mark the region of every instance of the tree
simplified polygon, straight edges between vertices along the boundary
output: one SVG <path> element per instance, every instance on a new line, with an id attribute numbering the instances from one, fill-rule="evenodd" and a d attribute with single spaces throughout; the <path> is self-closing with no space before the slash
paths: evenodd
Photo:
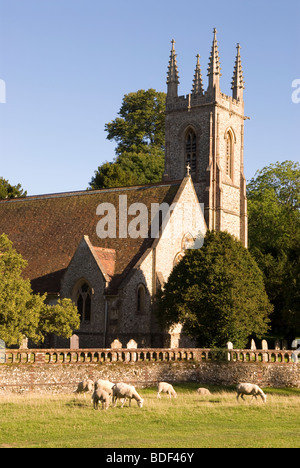
<path id="1" fill-rule="evenodd" d="M 7 199 L 19 197 L 23 197 L 27 196 L 27 192 L 23 190 L 20 184 L 13 186 L 6 180 L 4 178 L 0 177 L 0 200 L 3 199 Z"/>
<path id="2" fill-rule="evenodd" d="M 140 90 L 134 93 L 130 93 L 124 96 L 121 108 L 116 119 L 104 126 L 108 134 L 106 139 L 113 140 L 117 143 L 116 151 L 116 157 L 113 162 L 106 162 L 99 167 L 90 183 L 91 189 L 96 189 L 120 186 L 125 186 L 160 182 L 162 178 L 164 168 L 165 118 L 165 104 L 166 94 L 152 89 L 146 90 Z"/>
<path id="3" fill-rule="evenodd" d="M 60 301 L 55 307 L 45 304 L 46 296 L 36 295 L 32 293 L 30 282 L 22 277 L 22 272 L 26 266 L 26 261 L 16 251 L 13 247 L 11 242 L 5 234 L 0 235 L 0 275 L 1 279 L 0 286 L 0 337 L 8 346 L 20 344 L 25 336 L 30 339 L 35 343 L 43 342 L 46 335 L 51 333 L 68 338 L 72 335 L 72 330 L 79 328 L 80 322 L 77 309 L 73 303 L 67 299 Z"/>
<path id="4" fill-rule="evenodd" d="M 272 317 L 272 329 L 274 333 L 288 339 L 293 339 L 300 331 L 300 315 L 299 302 L 300 278 L 299 274 L 300 268 L 299 246 L 300 242 L 300 165 L 291 161 L 285 161 L 281 163 L 272 164 L 257 172 L 248 185 L 247 193 L 248 199 L 249 231 L 249 249 L 263 272 L 267 293 L 274 307 L 274 313 Z"/>
<path id="5" fill-rule="evenodd" d="M 197 250 L 188 250 L 181 262 L 175 266 L 163 290 L 159 293 L 158 302 L 158 316 L 160 323 L 164 326 L 169 327 L 177 323 L 183 324 L 185 332 L 189 336 L 197 339 L 200 346 L 207 347 L 225 347 L 228 341 L 232 341 L 235 347 L 245 347 L 249 336 L 254 335 L 260 338 L 268 329 L 269 316 L 272 311 L 272 307 L 268 299 L 263 282 L 263 275 L 248 250 L 243 247 L 242 243 L 226 232 L 220 232 L 208 231 L 202 248 Z"/>

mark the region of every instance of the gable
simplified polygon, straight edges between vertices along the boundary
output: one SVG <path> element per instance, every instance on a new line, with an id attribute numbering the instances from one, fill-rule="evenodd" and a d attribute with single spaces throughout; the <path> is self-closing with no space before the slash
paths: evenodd
<path id="1" fill-rule="evenodd" d="M 116 213 L 117 231 L 119 227 L 120 212 L 119 199 L 121 195 L 126 196 L 128 207 L 134 203 L 143 203 L 150 212 L 152 203 L 167 203 L 171 204 L 180 186 L 180 182 L 173 182 L 145 186 L 121 188 L 47 195 L 0 201 L 0 233 L 5 233 L 13 243 L 14 247 L 27 260 L 28 265 L 24 272 L 24 276 L 30 279 L 35 292 L 59 293 L 60 289 L 60 282 L 83 236 L 88 236 L 98 258 L 109 274 L 113 274 L 114 285 L 118 285 L 154 241 L 150 238 L 132 238 L 128 236 L 124 238 L 98 238 L 96 230 L 99 218 L 96 213 L 98 206 L 103 203 L 109 203 L 115 207 Z M 114 265 L 112 265 L 112 254 L 102 249 L 110 249 L 115 251 Z M 149 215 L 149 224 L 152 219 Z"/>

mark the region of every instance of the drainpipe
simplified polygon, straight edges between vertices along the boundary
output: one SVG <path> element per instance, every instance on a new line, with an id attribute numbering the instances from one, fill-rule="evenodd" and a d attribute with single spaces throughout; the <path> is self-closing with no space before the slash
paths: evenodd
<path id="1" fill-rule="evenodd" d="M 108 302 L 105 296 L 105 308 L 104 323 L 104 327 L 103 344 L 103 348 L 107 347 L 106 346 L 106 338 L 107 330 L 108 312 Z"/>

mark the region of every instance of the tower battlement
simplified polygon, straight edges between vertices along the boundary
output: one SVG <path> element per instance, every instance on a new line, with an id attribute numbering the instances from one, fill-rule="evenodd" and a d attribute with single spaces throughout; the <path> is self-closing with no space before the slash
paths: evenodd
<path id="1" fill-rule="evenodd" d="M 209 229 L 225 230 L 236 236 L 247 246 L 247 214 L 246 183 L 244 175 L 244 122 L 247 118 L 244 114 L 244 80 L 241 62 L 240 45 L 237 43 L 237 51 L 231 85 L 233 95 L 229 96 L 221 92 L 220 85 L 221 70 L 217 39 L 217 32 L 214 28 L 208 71 L 208 85 L 206 91 L 203 86 L 200 61 L 200 55 L 196 55 L 197 59 L 191 94 L 178 96 L 179 75 L 174 40 L 172 40 L 172 48 L 169 62 L 167 80 L 165 166 L 164 180 L 176 180 L 184 178 L 186 173 L 186 167 L 189 166 L 192 179 L 200 202 L 204 203 L 206 223 Z"/>

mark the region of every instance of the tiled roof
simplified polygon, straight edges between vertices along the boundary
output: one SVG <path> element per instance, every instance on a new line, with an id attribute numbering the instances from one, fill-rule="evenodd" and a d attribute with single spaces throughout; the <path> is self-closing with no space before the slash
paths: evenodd
<path id="1" fill-rule="evenodd" d="M 60 281 L 83 236 L 87 235 L 108 275 L 113 275 L 117 279 L 123 277 L 136 263 L 146 250 L 152 244 L 152 239 L 112 238 L 100 239 L 96 233 L 96 227 L 100 217 L 96 215 L 96 209 L 100 203 L 112 203 L 116 209 L 117 219 L 117 233 L 119 214 L 119 195 L 126 195 L 128 206 L 137 202 L 143 203 L 147 206 L 150 220 L 150 211 L 151 203 L 160 203 L 165 202 L 171 204 L 180 186 L 180 182 L 171 182 L 152 185 L 88 191 L 44 195 L 0 201 L 0 233 L 6 233 L 16 249 L 29 263 L 23 274 L 31 280 L 34 291 L 39 292 L 57 293 L 60 289 Z"/>

